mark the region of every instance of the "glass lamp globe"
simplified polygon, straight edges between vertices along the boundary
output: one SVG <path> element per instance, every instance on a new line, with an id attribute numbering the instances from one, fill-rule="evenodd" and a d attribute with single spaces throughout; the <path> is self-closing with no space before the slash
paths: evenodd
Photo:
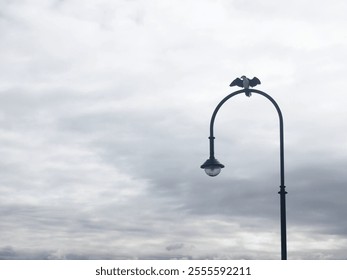
<path id="1" fill-rule="evenodd" d="M 224 168 L 224 165 L 222 164 L 216 159 L 212 157 L 211 156 L 208 160 L 207 159 L 203 165 L 201 165 L 202 170 L 203 169 L 204 169 L 206 174 L 212 177 L 216 176 L 220 173 L 222 168 Z"/>
<path id="2" fill-rule="evenodd" d="M 206 174 L 209 176 L 213 177 L 218 175 L 221 171 L 221 167 L 217 167 L 212 166 L 208 167 L 207 167 L 204 169 Z"/>

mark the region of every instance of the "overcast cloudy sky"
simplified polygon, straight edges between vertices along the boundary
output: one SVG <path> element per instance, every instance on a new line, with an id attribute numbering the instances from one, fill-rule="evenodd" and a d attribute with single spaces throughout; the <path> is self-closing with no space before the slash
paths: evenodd
<path id="1" fill-rule="evenodd" d="M 228 86 L 233 79 L 242 75 L 256 76 L 263 82 L 257 88 L 270 94 L 281 107 L 285 126 L 285 156 L 287 199 L 288 259 L 347 259 L 347 128 L 347 93 L 345 86 L 347 79 L 347 2 L 343 0 L 320 1 L 228 0 L 175 1 L 163 0 L 0 0 L 0 259 L 170 259 L 174 258 L 213 259 L 280 259 L 279 194 L 279 139 L 278 116 L 272 104 L 262 96 L 255 94 L 249 99 L 243 94 L 230 99 L 222 108 L 215 123 L 216 157 L 226 166 L 218 177 L 210 178 L 199 167 L 208 157 L 209 119 L 218 102 L 234 90 Z"/>

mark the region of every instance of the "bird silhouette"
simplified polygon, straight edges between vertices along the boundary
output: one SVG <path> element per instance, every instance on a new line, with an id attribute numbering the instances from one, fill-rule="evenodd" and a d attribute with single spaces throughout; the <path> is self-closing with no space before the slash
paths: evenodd
<path id="1" fill-rule="evenodd" d="M 259 84 L 261 84 L 260 80 L 256 77 L 253 77 L 253 79 L 250 79 L 243 75 L 243 77 L 242 75 L 240 80 L 240 78 L 236 78 L 235 80 L 231 82 L 230 87 L 235 86 L 242 87 L 246 90 L 245 91 L 246 96 L 250 97 L 251 96 L 251 92 L 249 91 L 249 87 L 254 87 Z"/>

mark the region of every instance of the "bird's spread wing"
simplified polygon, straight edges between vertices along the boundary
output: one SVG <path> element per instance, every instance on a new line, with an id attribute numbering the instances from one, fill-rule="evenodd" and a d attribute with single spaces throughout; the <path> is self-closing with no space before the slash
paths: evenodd
<path id="1" fill-rule="evenodd" d="M 256 77 L 252 78 L 254 79 L 249 80 L 249 84 L 251 87 L 255 87 L 256 85 L 261 84 L 260 80 Z"/>
<path id="2" fill-rule="evenodd" d="M 230 87 L 235 86 L 243 87 L 243 82 L 240 78 L 236 78 L 230 85 Z"/>

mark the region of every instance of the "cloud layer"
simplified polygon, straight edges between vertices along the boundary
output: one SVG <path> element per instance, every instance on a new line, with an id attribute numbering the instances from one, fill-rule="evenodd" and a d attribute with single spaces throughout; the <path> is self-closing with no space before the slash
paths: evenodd
<path id="1" fill-rule="evenodd" d="M 344 88 L 347 37 L 345 33 L 347 5 L 342 1 L 335 0 L 326 5 L 316 1 L 294 1 L 280 5 L 275 1 L 185 1 L 179 4 L 168 1 L 77 1 L 35 1 L 2 1 L 0 9 L 0 198 L 0 259 L 276 259 L 280 258 L 279 219 L 279 155 L 278 118 L 272 104 L 258 94 L 248 98 L 240 94 L 223 105 L 216 119 L 216 156 L 226 167 L 218 177 L 208 178 L 199 167 L 208 156 L 208 124 L 214 108 L 222 98 L 232 91 L 228 86 L 233 78 L 243 75 L 259 77 L 262 83 L 258 88 L 268 93 L 278 102 L 284 115 L 288 229 L 288 259 L 345 259 L 347 238 L 346 203 L 347 132 L 343 129 L 347 118 L 345 108 L 346 96 Z"/>

